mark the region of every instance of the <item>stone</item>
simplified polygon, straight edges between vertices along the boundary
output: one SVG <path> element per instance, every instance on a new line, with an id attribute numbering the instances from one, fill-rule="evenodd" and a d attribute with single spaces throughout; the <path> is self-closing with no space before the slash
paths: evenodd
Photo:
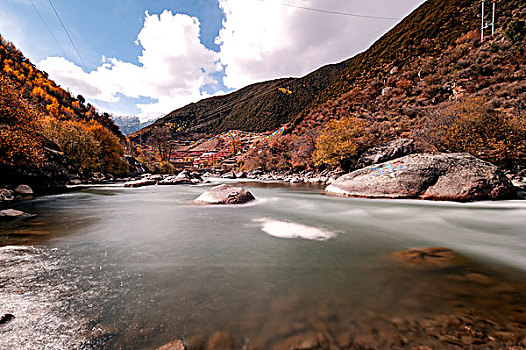
<path id="1" fill-rule="evenodd" d="M 370 165 L 384 162 L 407 155 L 413 153 L 414 149 L 414 141 L 411 139 L 399 139 L 373 147 L 365 151 L 360 157 L 357 162 L 356 168 L 359 169 Z"/>
<path id="2" fill-rule="evenodd" d="M 205 204 L 241 204 L 246 203 L 250 201 L 255 200 L 254 196 L 248 191 L 242 187 L 238 187 L 222 184 L 223 185 L 216 186 L 205 192 L 193 201 L 196 203 Z"/>
<path id="3" fill-rule="evenodd" d="M 27 185 L 21 184 L 17 186 L 14 191 L 16 194 L 25 195 L 31 195 L 33 194 L 33 190 Z"/>
<path id="4" fill-rule="evenodd" d="M 6 202 L 14 200 L 14 198 L 13 191 L 4 188 L 0 188 L 0 202 L 6 201 Z"/>
<path id="5" fill-rule="evenodd" d="M 243 179 L 241 178 L 246 178 L 247 176 L 245 172 L 241 171 L 235 174 L 236 178 Z"/>
<path id="6" fill-rule="evenodd" d="M 235 173 L 232 171 L 233 172 L 228 172 L 222 175 L 221 174 L 221 178 L 231 179 L 235 179 L 237 178 Z"/>
<path id="7" fill-rule="evenodd" d="M 8 313 L 3 315 L 0 317 L 0 325 L 5 324 L 9 322 L 10 322 L 15 319 L 15 316 L 12 314 Z"/>
<path id="8" fill-rule="evenodd" d="M 157 184 L 157 181 L 148 179 L 143 179 L 134 181 L 128 182 L 127 181 L 124 185 L 124 187 L 140 187 Z"/>
<path id="9" fill-rule="evenodd" d="M 17 210 L 13 209 L 3 209 L 5 210 L 0 210 L 0 219 L 11 219 L 21 217 L 29 215 L 28 214 L 22 211 Z"/>
<path id="10" fill-rule="evenodd" d="M 447 248 L 441 247 L 428 247 L 422 248 L 407 249 L 393 254 L 394 258 L 406 266 L 417 269 L 430 270 L 454 267 L 462 264 L 462 257 L 455 252 Z"/>
<path id="11" fill-rule="evenodd" d="M 178 340 L 175 340 L 162 346 L 157 348 L 157 350 L 185 350 L 185 347 L 182 341 Z"/>
<path id="12" fill-rule="evenodd" d="M 443 153 L 433 154 L 412 154 L 383 163 L 367 167 L 342 176 L 328 186 L 325 191 L 329 194 L 355 197 L 378 198 L 408 198 L 432 200 L 470 201 L 481 200 L 494 200 L 515 198 L 516 192 L 514 187 L 506 176 L 494 165 L 465 153 L 447 154 Z"/>
<path id="13" fill-rule="evenodd" d="M 209 350 L 232 350 L 234 349 L 232 339 L 231 339 L 229 334 L 222 332 L 217 332 L 212 335 L 208 341 L 208 343 L 206 349 Z"/>

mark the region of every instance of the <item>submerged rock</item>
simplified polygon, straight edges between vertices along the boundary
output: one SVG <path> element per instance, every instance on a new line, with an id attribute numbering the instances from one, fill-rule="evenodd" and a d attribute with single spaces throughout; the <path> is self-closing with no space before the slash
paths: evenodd
<path id="1" fill-rule="evenodd" d="M 453 267 L 462 264 L 462 257 L 455 252 L 447 248 L 441 247 L 429 247 L 425 248 L 421 248 L 407 249 L 393 254 L 393 257 L 407 266 L 412 268 L 429 270 Z"/>
<path id="2" fill-rule="evenodd" d="M 175 340 L 162 346 L 157 348 L 157 350 L 185 350 L 185 347 L 182 341 L 178 340 Z"/>
<path id="3" fill-rule="evenodd" d="M 377 146 L 371 148 L 364 152 L 360 157 L 357 163 L 357 168 L 362 168 L 374 164 L 385 162 L 389 160 L 401 157 L 413 153 L 414 149 L 414 141 L 411 139 L 399 139 Z"/>
<path id="4" fill-rule="evenodd" d="M 210 338 L 207 345 L 206 349 L 209 350 L 232 350 L 234 349 L 232 340 L 229 334 L 222 332 L 215 332 Z"/>
<path id="5" fill-rule="evenodd" d="M 380 164 L 364 168 L 342 176 L 326 188 L 326 193 L 346 196 L 380 198 L 412 198 L 434 200 L 443 200 L 464 201 L 509 199 L 517 196 L 514 187 L 504 174 L 494 165 L 465 153 L 448 154 L 440 153 L 438 154 L 413 154 Z"/>
<path id="6" fill-rule="evenodd" d="M 197 203 L 212 204 L 242 204 L 251 201 L 255 199 L 253 195 L 248 191 L 242 187 L 236 187 L 224 184 L 217 186 L 212 188 L 204 193 L 193 201 Z"/>

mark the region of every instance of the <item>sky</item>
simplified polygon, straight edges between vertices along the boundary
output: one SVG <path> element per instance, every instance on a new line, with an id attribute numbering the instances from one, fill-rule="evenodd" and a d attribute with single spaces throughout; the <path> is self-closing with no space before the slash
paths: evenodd
<path id="1" fill-rule="evenodd" d="M 224 94 L 256 82 L 283 77 L 299 77 L 327 64 L 342 61 L 363 51 L 424 1 L 419 0 L 149 0 L 0 0 L 0 35 L 14 43 L 38 68 L 47 72 L 52 79 L 75 95 L 80 94 L 100 110 L 118 115 L 137 115 L 142 121 L 159 118 L 175 109 L 207 97 Z M 359 17 L 353 15 L 385 17 L 381 18 Z"/>

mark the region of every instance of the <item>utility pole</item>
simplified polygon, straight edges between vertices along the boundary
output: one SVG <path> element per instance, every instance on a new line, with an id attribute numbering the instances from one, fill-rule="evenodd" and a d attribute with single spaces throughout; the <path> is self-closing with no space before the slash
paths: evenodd
<path id="1" fill-rule="evenodd" d="M 491 33 L 492 37 L 494 35 L 495 27 L 495 11 L 496 5 L 494 0 L 492 3 L 492 17 L 491 22 L 486 22 L 485 17 L 485 1 L 487 0 L 482 0 L 481 3 L 481 11 L 482 9 L 481 16 L 481 42 L 485 41 L 484 40 L 484 33 L 485 29 L 491 27 Z"/>

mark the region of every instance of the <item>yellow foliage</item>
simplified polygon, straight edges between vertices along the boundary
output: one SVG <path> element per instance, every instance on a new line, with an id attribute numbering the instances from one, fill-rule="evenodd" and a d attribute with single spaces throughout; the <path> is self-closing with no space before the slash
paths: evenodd
<path id="1" fill-rule="evenodd" d="M 322 133 L 317 139 L 315 145 L 315 150 L 313 154 L 313 161 L 316 166 L 320 166 L 323 164 L 335 166 L 338 165 L 345 169 L 350 167 L 357 157 L 368 145 L 370 141 L 365 123 L 353 117 L 344 117 L 338 120 L 334 119 L 328 122 Z"/>
<path id="2" fill-rule="evenodd" d="M 470 98 L 456 103 L 446 112 L 455 116 L 454 122 L 447 129 L 443 142 L 449 150 L 457 152 L 467 152 L 483 159 L 498 163 L 513 159 L 526 160 L 526 121 L 518 116 L 508 115 L 505 111 L 499 112 L 490 110 L 482 98 Z"/>

